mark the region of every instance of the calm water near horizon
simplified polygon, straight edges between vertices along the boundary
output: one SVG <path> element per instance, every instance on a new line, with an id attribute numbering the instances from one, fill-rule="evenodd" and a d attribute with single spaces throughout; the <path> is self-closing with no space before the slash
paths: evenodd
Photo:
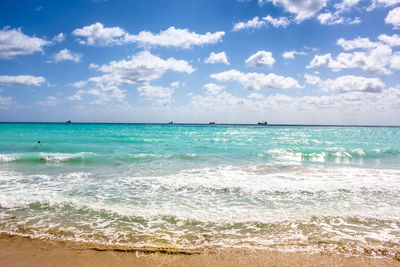
<path id="1" fill-rule="evenodd" d="M 400 235 L 400 128 L 392 127 L 273 126 L 235 125 L 92 124 L 0 123 L 0 232 L 42 237 L 134 246 L 171 247 L 177 248 L 232 247 L 249 247 L 315 251 L 326 250 L 350 252 L 399 253 Z"/>

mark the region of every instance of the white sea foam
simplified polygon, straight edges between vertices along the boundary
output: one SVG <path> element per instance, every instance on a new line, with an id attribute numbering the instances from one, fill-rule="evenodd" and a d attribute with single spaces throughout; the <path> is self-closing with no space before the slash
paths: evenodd
<path id="1" fill-rule="evenodd" d="M 0 154 L 0 163 L 5 163 L 17 161 L 19 159 L 18 155 L 12 154 Z"/>
<path id="2" fill-rule="evenodd" d="M 160 203 L 160 208 L 150 211 L 140 211 L 151 216 L 157 215 L 161 207 L 170 215 L 185 214 L 184 210 L 192 206 L 176 202 L 187 198 L 198 201 L 197 205 L 202 205 L 202 209 L 195 212 L 197 214 L 204 212 L 207 216 L 215 216 L 211 213 L 212 207 L 212 202 L 219 202 L 220 216 L 223 220 L 226 215 L 237 222 L 246 218 L 252 220 L 260 218 L 261 214 L 254 214 L 254 208 L 263 210 L 261 204 L 270 202 L 272 206 L 280 205 L 290 199 L 301 202 L 311 201 L 319 206 L 303 207 L 305 213 L 312 211 L 318 215 L 329 216 L 338 214 L 338 209 L 350 216 L 355 215 L 374 215 L 378 210 L 368 210 L 370 203 L 357 203 L 360 209 L 352 210 L 350 201 L 376 201 L 377 209 L 382 211 L 387 210 L 387 215 L 396 216 L 389 204 L 384 202 L 378 205 L 379 198 L 391 197 L 400 191 L 400 172 L 396 170 L 313 167 L 305 167 L 293 165 L 247 165 L 245 166 L 220 166 L 186 170 L 171 175 L 155 176 L 129 176 L 110 179 L 97 178 L 87 179 L 89 174 L 73 172 L 66 175 L 37 175 L 19 176 L 14 173 L 14 178 L 10 180 L 10 173 L 1 173 L 1 178 L 13 183 L 8 186 L 10 196 L 16 195 L 29 202 L 40 201 L 41 196 L 48 196 L 58 192 L 86 190 L 98 191 L 100 197 L 118 186 L 119 198 L 127 198 L 127 206 L 122 203 L 117 203 L 109 208 L 110 212 L 117 206 L 122 215 L 135 215 L 130 212 L 139 207 L 131 206 L 128 200 L 132 198 L 132 191 L 140 198 L 159 197 L 168 197 L 172 202 Z M 269 218 L 275 210 L 278 216 L 280 207 L 268 211 L 264 219 Z M 296 205 L 289 207 L 288 211 L 292 211 L 294 216 L 299 216 Z M 192 210 L 188 209 L 186 214 L 188 219 L 196 219 L 196 215 L 192 214 Z M 73 201 L 76 196 L 64 194 L 65 201 Z M 39 198 L 29 200 L 29 196 L 36 191 Z M 239 206 L 231 205 L 230 201 L 242 201 Z M 33 193 L 29 182 L 36 182 Z M 107 208 L 107 205 L 99 205 L 99 209 Z M 22 191 L 18 194 L 14 194 L 16 189 Z M 340 199 L 344 195 L 350 199 Z M 245 211 L 252 205 L 253 209 Z M 8 188 L 5 183 L 2 188 Z M 85 182 L 82 185 L 82 176 Z M 292 215 L 288 213 L 284 217 Z"/>
<path id="3" fill-rule="evenodd" d="M 95 156 L 97 154 L 89 152 L 67 153 L 55 153 L 41 152 L 37 153 L 33 152 L 26 152 L 28 153 L 6 154 L 0 154 L 0 163 L 21 162 L 33 162 L 37 161 L 56 162 L 63 162 L 76 159 L 84 159 Z"/>
<path id="4" fill-rule="evenodd" d="M 400 242 L 399 226 L 400 216 L 400 170 L 317 166 L 277 163 L 273 164 L 224 165 L 176 171 L 167 175 L 140 175 L 135 172 L 106 172 L 94 169 L 90 172 L 72 172 L 60 174 L 29 174 L 13 171 L 0 171 L 0 220 L 5 230 L 18 232 L 17 224 L 31 230 L 33 235 L 63 230 L 67 238 L 78 240 L 94 239 L 103 242 L 118 242 L 139 245 L 157 245 L 163 242 L 173 246 L 192 246 L 217 245 L 246 246 L 251 244 L 259 246 L 269 246 L 273 244 L 308 243 L 318 242 L 318 236 L 329 242 L 337 243 L 346 240 L 367 247 L 373 244 L 393 243 Z M 22 212 L 26 214 L 13 220 L 3 219 Z"/>
<path id="5" fill-rule="evenodd" d="M 39 154 L 40 160 L 44 160 L 48 162 L 60 162 L 67 161 L 73 159 L 82 159 L 87 156 L 93 155 L 97 155 L 94 153 L 89 152 L 69 153 L 46 153 L 42 152 Z"/>

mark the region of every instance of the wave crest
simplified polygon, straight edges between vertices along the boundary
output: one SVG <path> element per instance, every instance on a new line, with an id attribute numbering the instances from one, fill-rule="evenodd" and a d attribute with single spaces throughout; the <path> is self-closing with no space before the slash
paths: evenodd
<path id="1" fill-rule="evenodd" d="M 48 162 L 52 162 L 57 163 L 55 162 L 86 163 L 93 162 L 98 155 L 94 153 L 90 152 L 68 153 L 49 153 L 41 152 L 39 153 L 32 153 L 10 154 L 0 154 L 0 163 L 9 163 L 13 162 L 24 163 L 33 163 Z"/>
<path id="2" fill-rule="evenodd" d="M 319 162 L 359 160 L 370 159 L 376 159 L 392 157 L 400 155 L 400 150 L 396 149 L 378 149 L 364 150 L 360 148 L 351 149 L 347 149 L 335 147 L 324 149 L 272 149 L 258 153 L 258 157 L 268 157 L 275 158 L 283 160 L 306 161 L 315 161 Z"/>

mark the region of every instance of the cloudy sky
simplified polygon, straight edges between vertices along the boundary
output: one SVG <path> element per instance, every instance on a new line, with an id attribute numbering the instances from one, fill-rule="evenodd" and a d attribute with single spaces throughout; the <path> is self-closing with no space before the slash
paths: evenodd
<path id="1" fill-rule="evenodd" d="M 41 0 L 5 0 L 0 2 L 0 121 L 63 121 L 67 120 L 87 122 L 196 122 L 253 123 L 266 120 L 273 123 L 400 125 L 400 0 L 184 0 L 148 0 L 144 1 L 96 0 L 45 1 Z"/>

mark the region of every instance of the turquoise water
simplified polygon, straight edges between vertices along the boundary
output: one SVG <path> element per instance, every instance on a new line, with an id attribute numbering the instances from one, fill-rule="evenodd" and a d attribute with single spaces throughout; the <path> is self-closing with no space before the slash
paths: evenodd
<path id="1" fill-rule="evenodd" d="M 0 231 L 31 236 L 94 242 L 119 245 L 185 248 L 198 248 L 218 246 L 267 248 L 297 250 L 330 250 L 354 252 L 398 253 L 400 240 L 400 128 L 380 127 L 332 127 L 201 125 L 88 124 L 13 124 L 1 123 L 0 128 Z"/>

